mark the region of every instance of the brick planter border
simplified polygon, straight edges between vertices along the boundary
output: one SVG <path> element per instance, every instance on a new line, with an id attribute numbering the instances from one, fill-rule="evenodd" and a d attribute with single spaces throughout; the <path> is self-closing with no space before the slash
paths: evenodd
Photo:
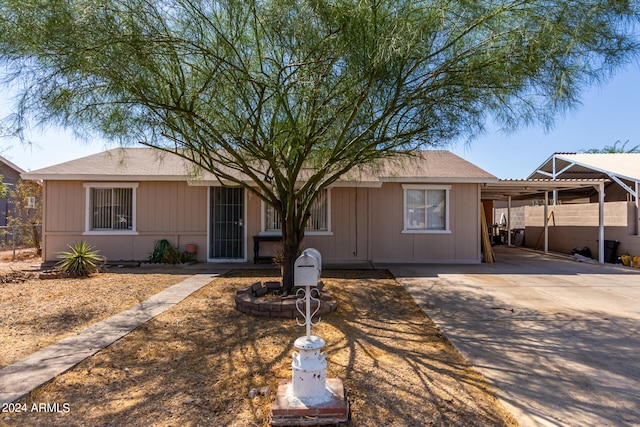
<path id="1" fill-rule="evenodd" d="M 268 317 L 276 317 L 293 319 L 301 316 L 296 307 L 296 295 L 277 299 L 272 299 L 262 298 L 266 294 L 280 288 L 279 282 L 267 282 L 264 284 L 257 282 L 252 285 L 241 289 L 237 291 L 234 300 L 235 308 L 242 313 L 255 316 Z M 320 308 L 316 314 L 317 317 L 337 310 L 337 302 L 326 292 L 322 292 L 320 299 Z M 312 312 L 316 309 L 318 302 L 311 301 L 311 308 Z"/>

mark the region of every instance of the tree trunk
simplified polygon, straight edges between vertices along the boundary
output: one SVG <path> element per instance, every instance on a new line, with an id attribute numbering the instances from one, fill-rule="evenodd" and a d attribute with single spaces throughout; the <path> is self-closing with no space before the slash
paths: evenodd
<path id="1" fill-rule="evenodd" d="M 285 221 L 283 223 L 282 234 L 283 232 L 283 263 L 282 267 L 283 281 L 283 291 L 285 295 L 289 295 L 294 287 L 294 265 L 300 251 L 300 248 L 304 234 L 300 235 L 297 231 L 298 228 L 295 224 L 291 224 L 295 221 Z"/>
<path id="2" fill-rule="evenodd" d="M 42 253 L 42 249 L 41 248 L 39 235 L 37 226 L 36 224 L 32 224 L 32 231 L 34 247 L 36 248 L 36 252 L 39 257 Z"/>

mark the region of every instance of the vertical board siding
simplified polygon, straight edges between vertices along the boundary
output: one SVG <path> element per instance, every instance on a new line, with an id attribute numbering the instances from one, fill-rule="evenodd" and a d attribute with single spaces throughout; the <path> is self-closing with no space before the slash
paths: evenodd
<path id="1" fill-rule="evenodd" d="M 136 191 L 136 226 L 138 235 L 84 235 L 86 215 L 86 191 L 82 181 L 47 181 L 45 187 L 46 195 L 44 244 L 45 250 L 44 257 L 45 261 L 55 261 L 57 253 L 67 249 L 67 245 L 78 240 L 85 240 L 97 248 L 110 260 L 144 260 L 148 258 L 156 241 L 165 238 L 180 249 L 184 250 L 184 245 L 192 243 L 198 245 L 198 259 L 205 260 L 207 243 L 207 187 L 188 186 L 187 182 L 141 182 Z"/>
<path id="2" fill-rule="evenodd" d="M 72 181 L 48 181 L 45 187 L 46 194 L 45 221 L 46 232 L 83 232 L 85 219 L 85 190 L 82 185 L 82 182 Z"/>
<path id="3" fill-rule="evenodd" d="M 177 223 L 178 217 L 178 200 L 177 195 L 178 193 L 177 186 L 182 183 L 168 182 L 145 182 L 140 184 L 137 193 L 137 209 L 138 224 L 137 228 L 139 232 L 163 231 L 168 232 L 174 232 L 178 231 Z M 180 215 L 185 211 L 185 205 L 182 205 Z"/>
<path id="4" fill-rule="evenodd" d="M 303 243 L 305 247 L 314 247 L 321 251 L 326 261 L 422 262 L 479 262 L 479 188 L 477 184 L 452 184 L 450 192 L 450 234 L 403 234 L 403 189 L 400 183 L 385 183 L 379 188 L 331 188 L 331 233 L 327 235 L 307 235 Z M 68 244 L 81 239 L 89 241 L 111 260 L 147 259 L 155 241 L 165 238 L 183 250 L 185 244 L 194 243 L 198 245 L 198 259 L 206 261 L 208 220 L 208 187 L 190 186 L 185 182 L 140 182 L 136 191 L 137 225 L 137 236 L 84 236 L 86 207 L 85 190 L 81 181 L 47 181 L 45 187 L 46 194 L 45 223 L 45 260 L 54 260 L 57 252 L 65 250 Z M 247 192 L 246 221 L 248 259 L 252 261 L 253 236 L 261 232 L 262 213 L 260 199 L 255 195 Z"/>
<path id="5" fill-rule="evenodd" d="M 169 233 L 192 232 L 206 232 L 207 222 L 206 216 L 207 210 L 207 187 L 193 187 L 181 182 L 142 182 L 137 191 L 137 231 L 142 232 L 165 232 Z"/>
<path id="6" fill-rule="evenodd" d="M 449 209 L 450 233 L 443 234 L 435 233 L 403 233 L 403 190 L 400 183 L 385 183 L 380 189 L 370 189 L 371 197 L 370 209 L 371 221 L 371 257 L 373 262 L 447 262 L 480 262 L 479 247 L 479 193 L 477 184 L 452 184 L 450 192 Z"/>
<path id="7" fill-rule="evenodd" d="M 400 184 L 393 184 L 385 183 L 380 189 L 370 189 L 370 198 L 369 211 L 371 224 L 370 233 L 371 257 L 373 261 L 380 260 L 389 261 L 393 260 L 404 261 L 414 259 L 413 242 L 413 235 L 402 234 L 403 224 L 403 193 Z"/>
<path id="8" fill-rule="evenodd" d="M 331 235 L 314 235 L 308 232 L 302 246 L 317 248 L 322 254 L 323 260 L 328 262 L 339 261 L 345 262 L 354 261 L 367 261 L 366 239 L 367 231 L 367 205 L 368 189 L 345 188 L 337 187 L 330 190 L 331 219 Z"/>

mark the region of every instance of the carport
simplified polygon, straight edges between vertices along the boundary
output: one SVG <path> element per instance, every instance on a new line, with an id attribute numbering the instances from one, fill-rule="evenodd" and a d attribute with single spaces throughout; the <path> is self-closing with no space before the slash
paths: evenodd
<path id="1" fill-rule="evenodd" d="M 609 180 L 601 179 L 525 179 L 521 180 L 501 180 L 481 184 L 481 201 L 507 201 L 508 205 L 507 224 L 508 229 L 507 236 L 507 244 L 511 246 L 511 205 L 513 200 L 544 199 L 544 252 L 549 253 L 548 225 L 549 219 L 548 215 L 549 197 L 550 191 L 555 194 L 563 193 L 568 198 L 581 196 L 581 190 L 588 189 L 594 189 L 598 192 L 599 206 L 599 262 L 604 264 L 604 245 L 605 241 L 604 230 L 604 212 L 605 184 Z"/>
<path id="2" fill-rule="evenodd" d="M 618 186 L 628 194 L 635 201 L 636 212 L 640 214 L 640 168 L 640 153 L 555 153 L 548 159 L 534 172 L 527 179 L 543 179 L 550 178 L 554 180 L 561 179 L 606 179 L 611 181 L 606 185 Z M 636 214 L 636 234 L 640 234 L 640 215 Z"/>

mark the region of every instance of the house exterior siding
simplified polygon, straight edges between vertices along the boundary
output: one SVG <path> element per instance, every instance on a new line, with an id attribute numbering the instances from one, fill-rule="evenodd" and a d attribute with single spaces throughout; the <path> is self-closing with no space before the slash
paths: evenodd
<path id="1" fill-rule="evenodd" d="M 122 235 L 117 233 L 98 235 L 85 235 L 86 207 L 86 191 L 81 181 L 46 181 L 44 188 L 45 199 L 43 238 L 43 257 L 45 261 L 54 261 L 58 252 L 66 250 L 68 245 L 78 240 L 85 240 L 91 244 L 110 260 L 141 260 L 148 259 L 157 240 L 167 239 L 173 244 L 183 249 L 186 244 L 198 244 L 198 259 L 202 261 L 206 260 L 207 231 L 207 199 L 206 188 L 188 186 L 186 182 L 140 182 L 137 189 L 136 200 L 137 215 L 136 222 L 137 235 Z"/>
<path id="2" fill-rule="evenodd" d="M 218 178 L 205 171 L 194 171 L 193 166 L 180 157 L 145 148 L 119 148 L 22 174 L 22 178 L 43 181 L 43 255 L 45 261 L 52 261 L 73 242 L 85 239 L 111 261 L 148 259 L 156 241 L 166 239 L 181 251 L 188 244 L 198 245 L 197 259 L 202 262 L 215 261 L 254 261 L 253 236 L 278 234 L 273 215 L 267 216 L 264 202 L 253 191 L 215 188 L 222 185 Z M 335 182 L 315 207 L 311 222 L 317 231 L 308 231 L 302 245 L 320 250 L 326 263 L 368 262 L 435 263 L 477 263 L 481 261 L 480 236 L 480 188 L 483 183 L 497 181 L 496 177 L 446 150 L 415 152 L 413 156 L 396 159 L 381 159 L 379 163 L 346 174 Z M 260 244 L 260 256 L 272 255 L 274 242 Z M 240 174 L 229 181 L 239 180 L 253 186 L 251 179 Z"/>
<path id="3" fill-rule="evenodd" d="M 410 263 L 451 262 L 480 263 L 479 185 L 475 184 L 451 184 L 449 205 L 450 233 L 418 234 L 403 233 L 403 189 L 401 183 L 385 183 L 379 188 L 335 187 L 330 190 L 330 232 L 319 235 L 308 233 L 303 243 L 304 247 L 314 247 L 322 253 L 324 262 L 406 262 Z M 186 244 L 198 244 L 198 261 L 208 261 L 208 186 L 191 186 L 184 182 L 139 182 L 136 191 L 136 234 L 107 233 L 99 235 L 85 235 L 85 228 L 87 203 L 85 181 L 46 181 L 44 188 L 45 197 L 44 242 L 43 254 L 46 261 L 54 261 L 58 252 L 66 250 L 68 245 L 77 240 L 86 240 L 110 260 L 143 260 L 148 258 L 156 241 L 164 238 L 182 250 Z M 262 201 L 255 195 L 246 191 L 245 252 L 247 262 L 253 259 L 253 236 L 262 233 Z M 273 243 L 265 243 L 260 252 L 268 255 L 272 249 Z"/>
<path id="4" fill-rule="evenodd" d="M 403 233 L 403 190 L 401 184 L 389 183 L 384 185 L 379 189 L 371 189 L 370 208 L 370 258 L 373 262 L 440 263 L 480 263 L 480 203 L 479 186 L 475 184 L 451 184 L 449 207 L 450 233 L 436 234 L 419 234 Z"/>
<path id="5" fill-rule="evenodd" d="M 2 183 L 7 184 L 10 190 L 12 190 L 19 180 L 21 171 L 17 170 L 9 164 L 5 163 L 0 156 L 0 174 Z M 0 197 L 0 226 L 7 226 L 7 217 L 11 215 L 12 202 L 9 196 L 5 197 Z"/>
<path id="6" fill-rule="evenodd" d="M 332 262 L 368 261 L 367 242 L 368 218 L 367 214 L 369 193 L 372 189 L 364 188 L 343 188 L 339 187 L 331 189 L 331 235 L 306 235 L 303 246 L 317 248 L 323 256 L 323 261 Z"/>

